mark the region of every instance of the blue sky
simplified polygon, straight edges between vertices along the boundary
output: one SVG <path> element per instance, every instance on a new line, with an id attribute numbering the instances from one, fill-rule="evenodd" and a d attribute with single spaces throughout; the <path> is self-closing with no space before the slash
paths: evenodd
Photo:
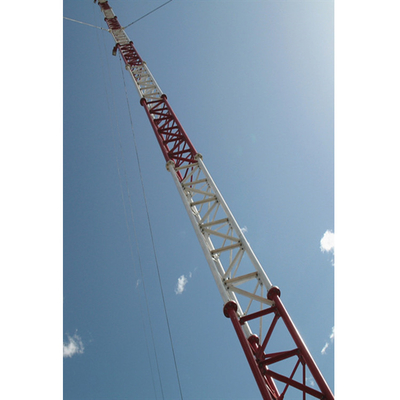
<path id="1" fill-rule="evenodd" d="M 202 2 L 175 1 L 128 28 L 127 33 L 152 72 L 216 182 L 272 282 L 282 289 L 282 299 L 330 386 L 334 385 L 334 360 L 332 343 L 334 271 L 331 253 L 321 252 L 320 241 L 327 230 L 334 231 L 333 196 L 333 2 Z M 119 58 L 111 56 L 112 38 L 105 32 L 69 21 L 64 21 L 64 342 L 79 352 L 64 358 L 64 399 L 75 399 L 180 398 L 149 229 Z M 176 189 L 165 167 L 165 163 L 129 76 L 124 73 L 156 254 L 168 315 L 183 397 L 187 399 L 259 399 L 259 393 L 230 322 L 222 315 L 222 302 Z M 64 3 L 64 16 L 104 27 L 99 7 L 91 2 L 70 1 Z M 110 3 L 123 26 L 127 25 L 163 2 L 130 2 L 117 0 Z M 182 292 L 176 290 L 179 278 L 186 283 Z"/>
<path id="2" fill-rule="evenodd" d="M 101 56 L 96 29 L 61 20 L 63 15 L 92 23 L 100 23 L 99 9 L 90 1 L 58 3 L 4 3 L 5 31 L 2 42 L 5 56 L 2 66 L 3 128 L 1 139 L 2 203 L 1 296 L 3 327 L 1 331 L 3 375 L 0 391 L 3 398 L 62 398 L 63 368 L 66 398 L 133 398 L 146 398 L 153 388 L 141 319 L 141 297 L 131 259 L 114 146 L 120 139 L 113 139 L 103 75 L 106 59 L 110 65 L 115 101 L 125 99 L 118 61 L 111 56 L 112 40 L 105 37 L 106 55 Z M 309 9 L 333 5 L 325 1 L 247 2 L 205 2 L 174 2 L 127 30 L 158 81 L 211 172 L 271 280 L 282 288 L 282 299 L 325 376 L 332 387 L 332 253 L 320 250 L 320 241 L 327 229 L 332 229 L 332 205 L 325 204 L 327 214 L 315 204 L 332 197 L 331 149 L 332 133 L 321 128 L 327 124 L 323 97 L 332 65 L 328 54 L 309 61 L 332 26 Z M 391 397 L 398 370 L 392 366 L 398 358 L 396 313 L 398 285 L 393 273 L 397 266 L 399 210 L 397 133 L 398 125 L 399 59 L 395 51 L 398 33 L 397 11 L 391 2 L 365 3 L 337 0 L 335 4 L 335 354 L 335 392 L 338 397 Z M 184 398 L 259 398 L 231 325 L 222 315 L 220 299 L 190 228 L 188 221 L 134 91 L 128 83 L 155 242 L 177 356 Z M 135 215 L 150 296 L 149 302 L 166 398 L 176 398 L 177 388 L 155 277 L 154 262 L 141 200 L 135 196 Z M 129 123 L 122 105 L 119 123 L 130 187 L 137 187 L 138 181 Z M 132 12 L 124 0 L 111 3 L 123 25 L 150 11 L 147 2 L 135 2 Z M 175 294 L 176 283 L 183 274 L 188 280 L 183 293 Z M 383 385 L 364 385 L 374 366 L 374 379 Z M 62 359 L 61 340 L 74 355 Z M 63 233 L 63 183 L 64 187 L 64 238 Z"/>

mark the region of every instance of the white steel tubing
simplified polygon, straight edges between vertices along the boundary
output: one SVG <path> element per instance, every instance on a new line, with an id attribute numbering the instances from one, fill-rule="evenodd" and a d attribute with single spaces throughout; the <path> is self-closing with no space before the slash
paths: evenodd
<path id="1" fill-rule="evenodd" d="M 224 271 L 222 266 L 220 260 L 216 260 L 212 257 L 209 245 L 206 241 L 206 239 L 202 233 L 198 221 L 193 213 L 188 199 L 177 176 L 174 163 L 169 161 L 166 166 L 168 171 L 170 171 L 182 200 L 199 242 L 201 246 L 221 296 L 224 306 L 227 302 L 232 301 L 236 303 L 238 308 L 237 310 L 239 315 L 244 315 L 237 297 L 232 291 L 228 291 L 222 279 L 224 275 Z M 246 321 L 242 326 L 242 327 L 246 337 L 250 337 L 253 333 L 250 328 L 250 327 Z M 198 159 L 202 156 L 198 154 L 196 157 Z"/>
<path id="2" fill-rule="evenodd" d="M 230 291 L 238 293 L 246 297 L 247 298 L 254 300 L 262 304 L 273 305 L 274 305 L 274 302 L 264 297 L 262 297 L 244 290 L 233 285 L 227 285 Z"/>
<path id="3" fill-rule="evenodd" d="M 272 287 L 272 284 L 261 265 L 254 253 L 243 233 L 236 221 L 228 206 L 225 201 L 208 171 L 204 163 L 201 158 L 198 159 L 199 167 L 203 173 L 206 177 L 210 186 L 214 192 L 217 197 L 218 201 L 228 217 L 233 227 L 241 242 L 243 247 L 246 251 L 252 263 L 259 274 L 259 278 L 268 290 Z"/>
<path id="4" fill-rule="evenodd" d="M 133 80 L 135 84 L 141 98 L 145 98 L 147 97 L 151 98 L 155 97 L 160 98 L 163 94 L 163 93 L 148 67 L 145 61 L 143 61 L 143 63 L 137 66 L 130 66 L 129 70 L 131 74 Z M 145 86 L 142 88 L 139 82 L 135 79 L 134 75 L 136 74 L 135 70 L 140 68 L 144 69 L 150 78 L 150 83 L 151 81 L 154 85 L 156 92 L 157 93 L 145 94 L 145 90 L 151 89 L 150 88 L 149 81 L 147 81 Z"/>
<path id="5" fill-rule="evenodd" d="M 178 179 L 174 166 L 174 162 L 167 162 L 167 169 L 171 172 L 174 181 L 176 185 L 185 207 L 197 237 L 202 248 L 216 283 L 220 293 L 223 300 L 223 304 L 233 300 L 227 291 L 221 279 L 221 271 L 216 271 L 216 264 L 215 260 L 211 257 L 209 249 L 199 228 L 199 224 L 191 210 L 190 205 L 182 188 L 181 184 Z"/>
<path id="6" fill-rule="evenodd" d="M 237 277 L 229 279 L 229 284 L 240 284 L 248 281 L 252 279 L 257 278 L 257 272 L 251 272 L 251 273 Z"/>
<path id="7" fill-rule="evenodd" d="M 225 218 L 221 219 L 201 224 L 202 228 L 206 228 L 210 226 L 222 224 L 225 224 L 229 222 L 228 218 Z"/>
<path id="8" fill-rule="evenodd" d="M 209 229 L 203 227 L 203 231 L 211 235 L 214 235 L 225 239 L 234 242 L 239 242 L 239 239 L 229 235 L 219 232 L 215 230 Z M 226 247 L 225 245 L 224 247 Z"/>
<path id="9" fill-rule="evenodd" d="M 129 66 L 129 71 L 141 98 L 146 96 L 139 85 L 134 76 L 136 68 L 144 68 L 151 80 L 155 84 L 155 89 L 157 93 L 153 93 L 148 97 L 154 97 L 154 95 L 161 99 L 163 93 L 147 66 L 146 62 L 144 60 L 141 65 L 135 66 Z M 109 30 L 113 37 L 116 44 L 126 45 L 131 42 L 123 27 L 119 28 L 121 29 L 115 30 Z M 111 19 L 116 17 L 111 7 L 108 9 L 102 9 L 103 13 L 107 19 Z M 99 3 L 105 3 L 105 0 L 99 0 Z M 150 87 L 146 87 L 147 90 Z"/>

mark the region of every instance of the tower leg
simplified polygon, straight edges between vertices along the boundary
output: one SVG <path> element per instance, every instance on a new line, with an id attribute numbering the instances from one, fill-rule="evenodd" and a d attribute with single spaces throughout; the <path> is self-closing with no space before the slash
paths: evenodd
<path id="1" fill-rule="evenodd" d="M 316 364 L 303 340 L 289 315 L 280 298 L 280 291 L 277 287 L 273 287 L 269 290 L 267 298 L 274 302 L 278 312 L 300 352 L 302 357 L 309 369 L 314 379 L 327 400 L 334 400 L 334 397 L 321 372 Z"/>
<path id="2" fill-rule="evenodd" d="M 263 376 L 259 368 L 253 355 L 253 352 L 241 326 L 239 319 L 236 312 L 238 308 L 234 302 L 228 302 L 224 307 L 224 312 L 225 316 L 231 319 L 234 328 L 244 352 L 262 396 L 264 400 L 274 400 L 266 384 L 265 378 Z"/>

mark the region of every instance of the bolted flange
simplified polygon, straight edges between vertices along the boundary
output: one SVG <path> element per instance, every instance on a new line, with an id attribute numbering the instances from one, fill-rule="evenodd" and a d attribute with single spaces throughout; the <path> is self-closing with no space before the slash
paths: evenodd
<path id="1" fill-rule="evenodd" d="M 236 303 L 232 301 L 229 301 L 224 305 L 223 312 L 225 316 L 225 317 L 229 318 L 229 310 L 233 310 L 232 309 L 236 312 L 237 312 L 237 308 L 238 308 Z"/>
<path id="2" fill-rule="evenodd" d="M 268 299 L 273 301 L 275 296 L 281 297 L 280 296 L 281 292 L 278 286 L 272 286 L 269 290 L 267 296 Z"/>

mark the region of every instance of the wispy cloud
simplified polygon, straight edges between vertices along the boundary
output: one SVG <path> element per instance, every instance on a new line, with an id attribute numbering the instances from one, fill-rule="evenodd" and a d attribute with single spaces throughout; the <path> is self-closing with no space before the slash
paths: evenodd
<path id="1" fill-rule="evenodd" d="M 320 249 L 324 254 L 324 252 L 331 253 L 333 254 L 331 261 L 332 266 L 334 266 L 334 234 L 331 230 L 327 230 L 320 241 Z"/>
<path id="2" fill-rule="evenodd" d="M 175 292 L 177 295 L 182 294 L 185 289 L 185 287 L 190 279 L 191 279 L 193 275 L 192 272 L 189 272 L 188 276 L 182 275 L 179 277 L 175 287 Z M 197 266 L 194 270 L 195 273 L 197 269 Z"/>
<path id="3" fill-rule="evenodd" d="M 325 355 L 326 353 L 327 348 L 329 347 L 329 343 L 327 341 L 324 346 L 321 350 L 321 354 Z"/>
<path id="4" fill-rule="evenodd" d="M 334 234 L 332 231 L 328 230 L 327 230 L 320 241 L 320 248 L 322 252 L 334 252 Z"/>
<path id="5" fill-rule="evenodd" d="M 306 377 L 306 383 L 308 386 L 315 387 L 316 385 L 315 381 L 313 377 Z"/>
<path id="6" fill-rule="evenodd" d="M 243 226 L 241 229 L 242 233 L 244 233 L 248 232 L 248 230 L 247 226 Z"/>
<path id="7" fill-rule="evenodd" d="M 325 355 L 329 346 L 333 343 L 334 339 L 334 327 L 332 327 L 332 331 L 330 336 L 329 337 L 330 341 L 327 341 L 321 351 L 321 354 L 324 355 Z"/>
<path id="8" fill-rule="evenodd" d="M 76 333 L 71 337 L 71 336 L 67 334 L 67 338 L 68 338 L 67 342 L 63 342 L 63 356 L 64 358 L 69 357 L 69 358 L 76 354 L 83 354 L 84 350 L 84 348 L 82 340 L 79 335 Z"/>
<path id="9" fill-rule="evenodd" d="M 176 285 L 175 292 L 177 294 L 182 294 L 182 293 L 185 289 L 186 284 L 188 283 L 188 279 L 183 275 L 181 275 L 178 279 L 178 281 Z M 191 272 L 189 276 L 190 278 L 191 276 Z"/>

